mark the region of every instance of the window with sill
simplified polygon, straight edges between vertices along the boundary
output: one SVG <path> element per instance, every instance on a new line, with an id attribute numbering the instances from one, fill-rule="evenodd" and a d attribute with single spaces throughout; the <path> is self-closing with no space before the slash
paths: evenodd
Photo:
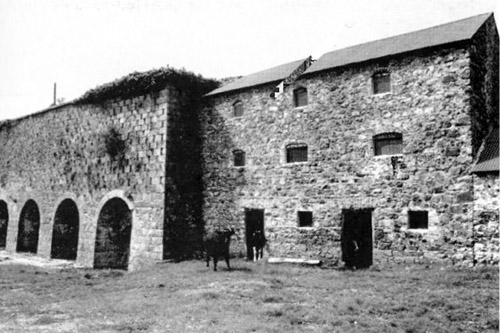
<path id="1" fill-rule="evenodd" d="M 233 158 L 234 166 L 236 167 L 240 167 L 245 166 L 245 152 L 241 150 L 236 150 L 234 151 L 233 152 Z"/>
<path id="2" fill-rule="evenodd" d="M 373 94 L 379 94 L 389 92 L 391 91 L 391 86 L 390 73 L 384 69 L 373 74 L 372 78 L 372 82 Z"/>
<path id="3" fill-rule="evenodd" d="M 298 226 L 301 227 L 312 227 L 313 225 L 313 215 L 311 211 L 299 211 L 298 214 Z"/>
<path id="4" fill-rule="evenodd" d="M 300 88 L 296 88 L 293 92 L 294 102 L 294 106 L 297 107 L 305 106 L 308 104 L 308 100 L 307 89 L 303 87 L 298 87 Z"/>
<path id="5" fill-rule="evenodd" d="M 402 133 L 390 132 L 388 133 L 384 133 L 376 135 L 373 138 L 374 148 L 374 152 L 375 156 L 384 155 L 393 155 L 402 154 L 403 149 Z"/>
<path id="6" fill-rule="evenodd" d="M 240 101 L 236 101 L 233 105 L 233 116 L 235 117 L 239 117 L 243 116 L 244 110 L 243 106 L 243 102 Z"/>
<path id="7" fill-rule="evenodd" d="M 303 144 L 290 144 L 286 146 L 286 163 L 303 162 L 307 162 L 308 158 L 308 149 L 307 145 Z"/>
<path id="8" fill-rule="evenodd" d="M 428 212 L 426 211 L 408 211 L 408 229 L 428 229 Z"/>

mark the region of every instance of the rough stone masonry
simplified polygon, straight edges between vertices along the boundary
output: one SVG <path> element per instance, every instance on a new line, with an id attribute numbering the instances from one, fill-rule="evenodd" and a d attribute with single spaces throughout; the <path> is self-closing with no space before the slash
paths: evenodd
<path id="1" fill-rule="evenodd" d="M 498 207 L 499 186 L 498 167 L 474 171 L 484 153 L 494 151 L 485 143 L 498 128 L 498 32 L 492 15 L 482 15 L 445 25 L 329 53 L 312 63 L 310 57 L 232 81 L 217 89 L 218 82 L 171 68 L 130 75 L 92 90 L 76 101 L 55 106 L 25 117 L 0 123 L 0 245 L 9 251 L 28 252 L 44 257 L 68 259 L 87 267 L 133 269 L 165 259 L 180 260 L 200 256 L 202 235 L 206 230 L 233 227 L 243 236 L 261 228 L 267 239 L 267 256 L 316 259 L 336 265 L 368 266 L 380 260 L 442 260 L 459 265 L 499 264 Z M 248 253 L 245 236 L 232 247 L 233 255 Z M 498 161 L 498 133 L 495 152 Z"/>

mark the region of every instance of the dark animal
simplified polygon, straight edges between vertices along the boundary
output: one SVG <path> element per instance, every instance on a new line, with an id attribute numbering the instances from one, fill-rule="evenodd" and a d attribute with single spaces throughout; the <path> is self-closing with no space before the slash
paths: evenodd
<path id="1" fill-rule="evenodd" d="M 263 250 L 265 246 L 267 241 L 262 231 L 263 230 L 256 230 L 251 234 L 250 239 L 250 245 L 252 248 L 254 256 L 254 261 L 258 260 L 263 258 Z"/>
<path id="2" fill-rule="evenodd" d="M 231 229 L 227 229 L 214 231 L 204 237 L 204 242 L 206 254 L 206 259 L 207 267 L 209 267 L 210 257 L 214 258 L 213 259 L 214 265 L 214 271 L 217 271 L 217 262 L 219 257 L 224 257 L 228 268 L 230 271 L 229 254 L 230 240 L 232 235 L 235 235 L 235 231 L 232 227 Z"/>

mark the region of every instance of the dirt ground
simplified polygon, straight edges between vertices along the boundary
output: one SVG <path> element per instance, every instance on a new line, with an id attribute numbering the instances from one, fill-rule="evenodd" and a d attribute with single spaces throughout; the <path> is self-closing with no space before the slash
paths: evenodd
<path id="1" fill-rule="evenodd" d="M 214 272 L 201 261 L 190 261 L 179 263 L 161 263 L 152 268 L 136 272 L 113 270 L 96 270 L 76 267 L 72 262 L 61 260 L 48 260 L 37 257 L 0 251 L 0 332 L 498 332 L 499 288 L 498 267 L 461 268 L 432 265 L 395 265 L 375 266 L 366 270 L 351 271 L 249 262 L 235 259 L 231 272 L 222 263 L 219 272 Z"/>

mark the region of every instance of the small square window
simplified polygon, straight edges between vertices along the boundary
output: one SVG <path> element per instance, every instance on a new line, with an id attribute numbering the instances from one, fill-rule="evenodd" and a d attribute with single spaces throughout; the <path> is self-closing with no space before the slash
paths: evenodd
<path id="1" fill-rule="evenodd" d="M 241 150 L 237 150 L 233 152 L 234 162 L 234 166 L 241 167 L 241 166 L 245 166 L 245 152 Z"/>
<path id="2" fill-rule="evenodd" d="M 293 91 L 294 103 L 295 107 L 307 106 L 308 102 L 307 89 L 302 87 L 299 87 Z"/>
<path id="3" fill-rule="evenodd" d="M 428 229 L 428 212 L 426 211 L 408 211 L 408 228 L 411 229 Z"/>
<path id="4" fill-rule="evenodd" d="M 307 145 L 299 144 L 291 144 L 293 145 L 288 145 L 286 148 L 286 163 L 302 162 L 306 162 L 308 159 L 308 149 Z"/>
<path id="5" fill-rule="evenodd" d="M 378 94 L 388 92 L 391 90 L 390 73 L 386 71 L 376 73 L 372 76 L 373 92 L 374 94 Z"/>
<path id="6" fill-rule="evenodd" d="M 313 216 L 312 212 L 308 211 L 299 211 L 298 214 L 298 223 L 299 227 L 312 227 L 313 223 Z"/>

